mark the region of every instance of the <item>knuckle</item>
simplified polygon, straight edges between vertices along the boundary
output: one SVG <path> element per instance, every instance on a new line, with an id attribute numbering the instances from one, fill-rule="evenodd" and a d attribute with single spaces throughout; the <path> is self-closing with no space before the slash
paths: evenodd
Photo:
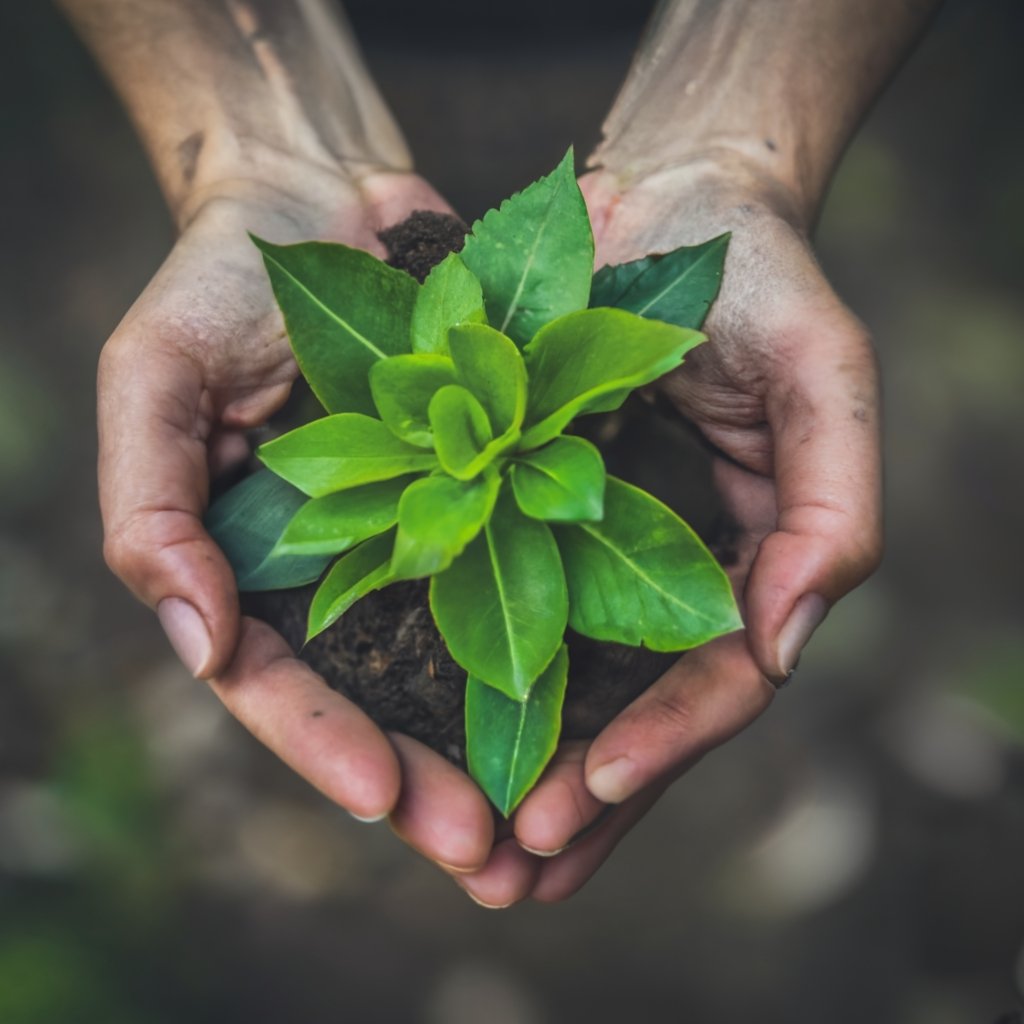
<path id="1" fill-rule="evenodd" d="M 653 693 L 647 711 L 654 725 L 659 731 L 676 736 L 693 736 L 696 731 L 696 710 L 691 700 L 682 694 L 676 693 L 663 694 Z"/>

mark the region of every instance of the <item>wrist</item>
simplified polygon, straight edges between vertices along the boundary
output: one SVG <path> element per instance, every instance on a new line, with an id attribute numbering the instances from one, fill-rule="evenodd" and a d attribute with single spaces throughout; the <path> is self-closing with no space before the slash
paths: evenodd
<path id="1" fill-rule="evenodd" d="M 807 233 L 817 211 L 817 198 L 778 162 L 766 159 L 756 151 L 755 140 L 738 137 L 721 137 L 670 149 L 622 149 L 605 144 L 587 162 L 603 180 L 602 190 L 623 195 L 642 189 L 662 193 L 670 204 L 674 195 L 702 195 L 710 209 L 739 209 L 752 204 L 770 211 L 802 233 Z"/>
<path id="2" fill-rule="evenodd" d="M 214 139 L 195 155 L 191 171 L 177 189 L 165 189 L 172 216 L 179 231 L 184 229 L 211 200 L 228 199 L 256 205 L 268 204 L 302 219 L 305 211 L 335 209 L 343 199 L 359 193 L 363 182 L 382 173 L 404 175 L 412 173 L 408 167 L 393 167 L 386 160 L 368 155 L 341 159 L 293 152 L 277 144 L 250 137 L 245 139 L 225 137 Z"/>

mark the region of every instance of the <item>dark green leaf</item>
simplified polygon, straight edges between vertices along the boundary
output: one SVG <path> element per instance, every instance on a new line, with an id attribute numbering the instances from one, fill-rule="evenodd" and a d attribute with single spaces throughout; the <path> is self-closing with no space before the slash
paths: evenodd
<path id="1" fill-rule="evenodd" d="M 391 268 L 368 253 L 339 244 L 314 241 L 280 247 L 252 236 L 261 251 L 299 368 L 328 413 L 351 412 L 374 413 L 368 380 L 369 369 L 378 359 L 410 350 L 409 331 L 418 285 L 409 275 Z"/>
<path id="2" fill-rule="evenodd" d="M 481 323 L 485 321 L 484 303 L 480 283 L 456 253 L 450 253 L 442 262 L 433 268 L 419 291 L 413 313 L 411 326 L 412 346 L 414 352 L 448 354 L 447 337 L 449 328 L 458 323 L 467 322 Z"/>
<path id="3" fill-rule="evenodd" d="M 398 514 L 398 529 L 392 561 L 392 574 L 395 579 L 420 578 L 444 571 L 480 531 L 493 510 L 500 485 L 500 476 L 490 469 L 472 481 L 460 481 L 444 475 L 431 476 L 411 485 L 402 496 Z"/>
<path id="4" fill-rule="evenodd" d="M 527 386 L 526 368 L 520 351 L 511 339 L 487 325 L 464 324 L 453 328 L 449 334 L 450 353 L 461 381 L 483 406 L 489 417 L 494 432 L 497 436 L 520 427 L 525 413 Z"/>
<path id="5" fill-rule="evenodd" d="M 603 266 L 593 276 L 589 305 L 592 308 L 618 306 L 618 301 L 632 283 L 655 263 L 659 257 L 649 256 L 627 263 Z"/>
<path id="6" fill-rule="evenodd" d="M 548 525 L 522 516 L 509 489 L 503 488 L 489 523 L 447 570 L 431 579 L 431 603 L 433 615 L 454 659 L 466 670 L 515 699 L 521 699 L 554 656 L 562 640 L 567 616 L 567 591 L 558 551 Z"/>
<path id="7" fill-rule="evenodd" d="M 679 248 L 662 256 L 647 257 L 632 263 L 602 268 L 595 277 L 590 302 L 591 306 L 608 305 L 628 310 L 642 316 L 696 329 L 700 328 L 720 287 L 730 235 L 726 233 L 697 246 Z"/>
<path id="8" fill-rule="evenodd" d="M 569 626 L 586 636 L 661 651 L 686 650 L 743 626 L 727 576 L 693 531 L 668 508 L 643 491 L 611 476 L 607 482 L 604 517 L 601 522 L 558 526 L 555 531 L 570 591 Z"/>
<path id="9" fill-rule="evenodd" d="M 392 582 L 390 574 L 390 558 L 394 540 L 394 531 L 389 531 L 364 542 L 337 560 L 316 591 L 309 610 L 306 642 L 330 626 L 361 597 Z"/>
<path id="10" fill-rule="evenodd" d="M 474 396 L 462 386 L 448 386 L 437 392 L 429 406 L 429 418 L 433 431 L 437 456 L 443 469 L 456 479 L 467 480 L 478 474 L 493 459 L 485 454 L 493 434 L 486 412 Z"/>
<path id="11" fill-rule="evenodd" d="M 455 384 L 457 379 L 454 365 L 449 357 L 433 354 L 412 354 L 397 356 L 378 361 L 370 370 L 370 381 L 374 402 L 382 420 L 396 436 L 412 444 L 428 448 L 433 446 L 433 434 L 428 414 L 431 398 L 444 386 Z"/>
<path id="12" fill-rule="evenodd" d="M 308 500 L 304 494 L 268 470 L 261 470 L 229 490 L 212 504 L 205 517 L 206 529 L 224 552 L 235 573 L 240 591 L 254 591 L 302 586 L 318 578 L 330 560 L 330 555 L 296 556 L 273 551 L 293 514 Z"/>
<path id="13" fill-rule="evenodd" d="M 391 480 L 368 484 L 318 498 L 308 499 L 289 522 L 275 550 L 275 554 L 307 555 L 314 554 L 337 555 L 362 541 L 391 528 L 397 523 L 399 500 L 414 478 L 404 476 Z"/>
<path id="14" fill-rule="evenodd" d="M 594 254 L 593 239 L 586 207 L 575 178 L 571 149 L 555 170 L 487 213 L 473 227 L 460 257 L 481 282 L 489 322 L 522 346 L 528 342 L 542 325 L 559 316 L 586 307 L 589 296 Z"/>
<path id="15" fill-rule="evenodd" d="M 607 411 L 621 403 L 631 389 L 651 382 L 679 365 L 685 353 L 705 339 L 703 334 L 651 320 L 621 310 L 602 308 L 572 313 L 541 328 L 524 353 L 530 382 L 525 429 L 520 448 L 535 448 L 557 436 L 574 417 L 584 412 Z"/>
<path id="16" fill-rule="evenodd" d="M 431 470 L 438 464 L 434 455 L 400 440 L 380 421 L 362 414 L 344 413 L 316 420 L 261 446 L 256 454 L 269 468 L 311 497 L 318 497 L 355 486 L 385 480 L 408 473 Z"/>
<path id="17" fill-rule="evenodd" d="M 510 478 L 519 507 L 529 516 L 542 520 L 569 522 L 602 519 L 606 473 L 600 453 L 590 442 L 578 437 L 559 437 L 543 447 L 517 458 L 510 471 Z"/>
<path id="18" fill-rule="evenodd" d="M 567 680 L 568 662 L 567 648 L 563 645 L 547 668 L 536 681 L 523 701 L 514 700 L 472 675 L 467 680 L 465 712 L 466 716 L 467 758 L 470 774 L 506 819 L 535 784 L 555 751 L 561 727 L 561 714 Z"/>

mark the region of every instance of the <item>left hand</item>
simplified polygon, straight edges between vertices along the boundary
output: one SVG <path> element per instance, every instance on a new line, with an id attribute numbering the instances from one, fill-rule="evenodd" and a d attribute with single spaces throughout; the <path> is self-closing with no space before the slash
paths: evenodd
<path id="1" fill-rule="evenodd" d="M 730 572 L 748 627 L 689 653 L 617 717 L 592 743 L 567 743 L 514 817 L 514 836 L 497 847 L 483 870 L 456 879 L 477 901 L 499 907 L 530 896 L 543 902 L 564 899 L 580 888 L 670 783 L 707 753 L 743 729 L 766 709 L 830 606 L 874 571 L 881 556 L 879 401 L 875 357 L 865 329 L 837 297 L 822 274 L 789 197 L 742 166 L 704 165 L 665 169 L 625 188 L 607 171 L 596 171 L 581 179 L 595 231 L 598 264 L 623 262 L 732 231 L 722 290 L 705 327 L 710 340 L 688 356 L 686 366 L 660 383 L 668 396 L 718 450 L 714 475 L 725 504 L 742 529 L 738 562 Z M 585 828 L 586 837 L 564 849 Z"/>

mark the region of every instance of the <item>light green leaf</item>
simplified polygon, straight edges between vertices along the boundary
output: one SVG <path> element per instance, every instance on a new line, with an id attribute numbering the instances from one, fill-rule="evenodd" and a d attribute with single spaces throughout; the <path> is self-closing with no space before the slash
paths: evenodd
<path id="1" fill-rule="evenodd" d="M 632 389 L 647 384 L 680 365 L 684 354 L 705 339 L 697 332 L 646 319 L 626 311 L 602 308 L 572 313 L 543 327 L 524 352 L 530 384 L 525 429 L 520 446 L 523 450 L 539 446 L 557 436 L 575 416 L 588 412 L 609 410 L 621 403 Z"/>
<path id="2" fill-rule="evenodd" d="M 424 577 L 444 571 L 478 533 L 492 513 L 500 485 L 500 476 L 490 470 L 470 481 L 460 481 L 444 475 L 431 476 L 411 485 L 402 496 L 398 512 L 398 529 L 392 561 L 392 574 L 395 579 L 407 579 Z"/>
<path id="3" fill-rule="evenodd" d="M 415 478 L 410 476 L 403 476 L 391 480 L 368 484 L 318 498 L 308 499 L 288 523 L 275 549 L 276 554 L 301 555 L 320 554 L 334 556 L 362 541 L 389 529 L 397 523 L 399 499 Z"/>
<path id="4" fill-rule="evenodd" d="M 394 540 L 394 531 L 389 531 L 364 542 L 337 560 L 316 591 L 309 610 L 307 629 L 307 642 L 330 626 L 358 600 L 370 592 L 381 588 L 393 581 L 390 575 L 390 558 Z"/>
<path id="5" fill-rule="evenodd" d="M 593 444 L 579 437 L 559 437 L 543 447 L 517 458 L 510 471 L 510 478 L 517 501 L 522 511 L 533 518 L 549 521 L 571 522 L 602 519 L 606 473 L 601 455 Z"/>
<path id="6" fill-rule="evenodd" d="M 409 275 L 389 267 L 366 252 L 338 244 L 312 241 L 282 247 L 251 236 L 262 255 L 300 370 L 327 411 L 374 413 L 367 372 L 378 359 L 410 350 L 409 332 L 418 285 Z"/>
<path id="7" fill-rule="evenodd" d="M 357 413 L 343 413 L 313 421 L 261 446 L 256 454 L 269 468 L 311 497 L 318 497 L 355 486 L 385 480 L 408 473 L 429 471 L 438 465 L 435 456 L 399 439 L 379 420 Z"/>
<path id="8" fill-rule="evenodd" d="M 460 257 L 482 284 L 489 323 L 521 345 L 525 345 L 543 324 L 568 312 L 585 308 L 589 297 L 594 255 L 593 239 L 587 210 L 575 178 L 571 148 L 556 169 L 486 214 L 474 224 Z"/>
<path id="9" fill-rule="evenodd" d="M 491 518 L 480 534 L 444 572 L 431 578 L 430 601 L 434 617 L 454 659 L 465 669 L 514 699 L 522 699 L 554 656 L 562 640 L 568 611 L 566 586 L 557 548 L 548 525 L 522 516 L 509 489 L 503 487 Z"/>
<path id="10" fill-rule="evenodd" d="M 212 504 L 205 517 L 204 526 L 224 552 L 235 573 L 240 591 L 255 591 L 302 586 L 318 578 L 330 560 L 330 555 L 298 556 L 273 550 L 293 514 L 306 502 L 306 495 L 268 470 L 261 470 L 245 479 L 225 493 Z"/>
<path id="11" fill-rule="evenodd" d="M 467 480 L 478 474 L 493 459 L 484 455 L 493 436 L 487 414 L 477 399 L 464 387 L 453 385 L 441 389 L 430 402 L 429 417 L 433 431 L 437 456 L 443 469 L 456 479 Z"/>
<path id="12" fill-rule="evenodd" d="M 501 435 L 522 425 L 526 407 L 527 379 L 526 367 L 519 349 L 511 339 L 487 325 L 464 324 L 452 328 L 449 334 L 450 353 L 462 383 L 480 401 L 488 415 L 494 434 Z"/>
<path id="13" fill-rule="evenodd" d="M 590 300 L 590 306 L 613 306 L 634 312 L 645 317 L 668 322 L 681 327 L 699 329 L 719 291 L 730 235 L 726 233 L 699 245 L 679 248 L 662 256 L 654 256 L 613 267 L 604 267 L 595 275 Z"/>
<path id="14" fill-rule="evenodd" d="M 570 592 L 569 625 L 576 631 L 593 638 L 664 651 L 686 650 L 743 626 L 727 576 L 695 533 L 673 512 L 650 495 L 612 476 L 607 481 L 604 518 L 600 522 L 558 526 L 555 530 Z"/>
<path id="15" fill-rule="evenodd" d="M 465 707 L 468 767 L 470 774 L 501 813 L 507 818 L 536 783 L 555 751 L 561 728 L 561 714 L 567 682 L 568 664 L 567 648 L 563 645 L 522 701 L 513 700 L 473 675 L 468 676 Z"/>
<path id="16" fill-rule="evenodd" d="M 432 269 L 418 293 L 412 317 L 411 330 L 413 352 L 448 354 L 447 336 L 449 328 L 461 322 L 485 323 L 484 301 L 480 283 L 457 253 L 450 253 L 443 261 Z"/>
<path id="17" fill-rule="evenodd" d="M 448 357 L 434 354 L 412 354 L 392 357 L 378 362 L 370 369 L 370 383 L 374 401 L 382 420 L 396 436 L 412 444 L 429 448 L 433 446 L 433 434 L 428 415 L 430 401 L 441 387 L 457 383 L 455 366 Z"/>

